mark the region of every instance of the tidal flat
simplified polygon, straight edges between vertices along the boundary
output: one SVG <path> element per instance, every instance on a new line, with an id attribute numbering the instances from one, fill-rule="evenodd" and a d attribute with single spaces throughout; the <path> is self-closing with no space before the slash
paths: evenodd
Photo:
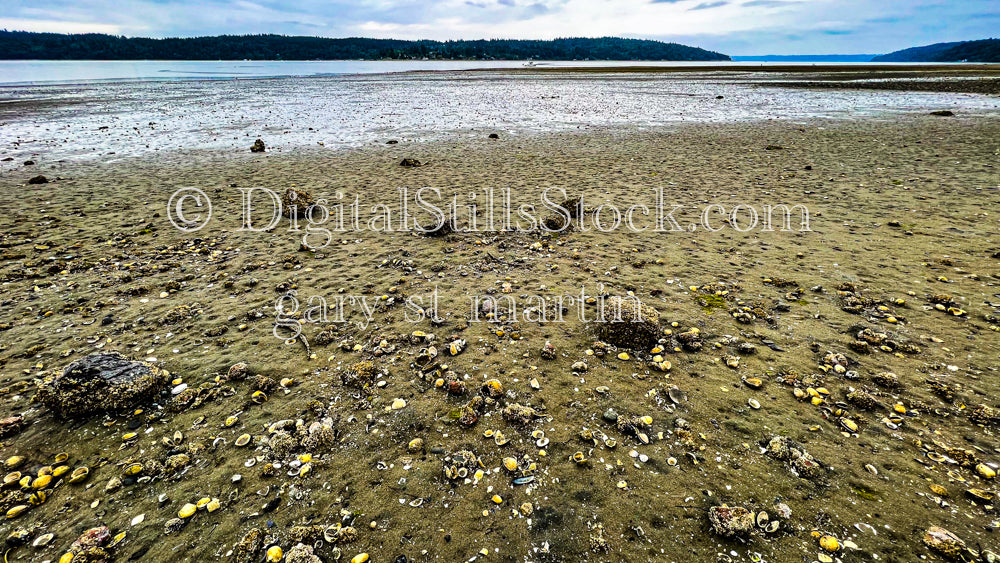
<path id="1" fill-rule="evenodd" d="M 89 549 L 80 534 L 107 525 L 100 547 L 71 561 L 262 561 L 266 556 L 311 562 L 300 542 L 322 561 L 766 561 L 944 561 L 953 556 L 986 561 L 999 551 L 995 473 L 1000 464 L 1000 239 L 1000 124 L 990 96 L 802 91 L 817 102 L 854 96 L 907 96 L 906 110 L 874 107 L 843 115 L 638 126 L 602 122 L 582 131 L 512 132 L 485 124 L 447 136 L 416 139 L 386 129 L 350 148 L 283 141 L 278 130 L 232 140 L 233 146 L 178 144 L 183 128 L 154 139 L 175 147 L 128 152 L 145 125 L 88 115 L 7 114 L 6 157 L 0 183 L 0 418 L 6 418 L 0 457 L 10 461 L 1 498 L 8 561 L 52 561 Z M 553 186 L 583 200 L 579 216 L 560 232 L 491 228 L 426 235 L 412 231 L 363 229 L 334 232 L 329 244 L 310 248 L 285 216 L 273 230 L 242 231 L 242 188 L 261 187 L 311 201 L 358 195 L 361 202 L 393 203 L 401 186 L 439 188 L 443 199 L 509 187 L 514 204 L 537 203 L 540 190 Z M 71 362 L 112 351 L 149 366 L 149 393 L 112 413 L 120 396 L 54 397 L 46 390 Z M 658 188 L 677 206 L 680 231 L 581 228 L 602 208 L 650 204 Z M 809 230 L 752 228 L 710 211 L 711 231 L 700 222 L 706 207 L 799 205 L 809 210 Z M 184 232 L 170 222 L 172 193 L 197 186 L 213 204 L 211 220 L 199 231 Z M 309 296 L 367 296 L 335 322 L 303 322 Z M 612 330 L 593 319 L 614 296 L 641 300 L 635 330 Z M 547 297 L 580 295 L 587 321 Z M 61 126 L 81 145 L 98 147 L 91 158 L 56 140 Z M 303 305 L 283 316 L 275 304 L 291 294 Z M 51 121 L 27 140 L 31 119 Z M 265 153 L 248 150 L 258 136 L 268 145 Z"/>

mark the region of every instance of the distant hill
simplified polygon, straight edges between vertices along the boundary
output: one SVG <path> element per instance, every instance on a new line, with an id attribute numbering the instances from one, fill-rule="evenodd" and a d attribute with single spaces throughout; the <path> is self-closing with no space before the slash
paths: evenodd
<path id="1" fill-rule="evenodd" d="M 625 60 L 730 61 L 727 55 L 675 43 L 611 37 L 593 38 L 568 38 L 545 41 L 537 40 L 407 41 L 403 40 L 356 38 L 330 38 L 272 35 L 230 35 L 207 37 L 154 39 L 95 34 L 71 34 L 39 33 L 1 30 L 0 35 L 0 59 L 111 60 L 327 60 L 360 59 L 521 60 L 530 58 L 544 60 Z"/>
<path id="2" fill-rule="evenodd" d="M 1000 62 L 1000 39 L 986 39 L 973 41 L 941 43 L 906 49 L 873 58 L 873 62 L 959 62 L 963 61 L 974 62 Z"/>
<path id="3" fill-rule="evenodd" d="M 877 55 L 871 54 L 835 55 L 773 55 L 751 56 L 733 56 L 732 61 L 751 61 L 774 62 L 867 62 Z"/>

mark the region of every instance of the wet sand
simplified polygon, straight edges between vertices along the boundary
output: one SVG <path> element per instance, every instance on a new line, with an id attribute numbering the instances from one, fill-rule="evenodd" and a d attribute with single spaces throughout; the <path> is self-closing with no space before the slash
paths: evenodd
<path id="1" fill-rule="evenodd" d="M 52 487 L 45 503 L 3 523 L 2 535 L 20 527 L 56 535 L 46 548 L 16 547 L 9 560 L 56 561 L 83 530 L 102 524 L 128 535 L 113 551 L 116 561 L 222 560 L 253 527 L 288 552 L 295 524 L 353 525 L 358 538 L 338 545 L 345 561 L 364 551 L 377 561 L 629 561 L 814 561 L 822 551 L 813 532 L 837 537 L 842 561 L 942 560 L 920 541 L 927 527 L 942 525 L 973 548 L 998 551 L 997 517 L 989 503 L 969 501 L 965 490 L 996 488 L 949 447 L 997 468 L 996 425 L 978 426 L 968 416 L 978 404 L 998 405 L 1000 266 L 996 210 L 1000 208 L 1000 120 L 961 113 L 953 118 L 913 115 L 857 120 L 698 125 L 643 132 L 612 127 L 592 132 L 389 145 L 339 151 L 304 149 L 274 153 L 179 151 L 109 163 L 49 161 L 42 152 L 33 166 L 12 166 L 1 179 L 2 416 L 23 414 L 26 428 L 5 440 L 1 456 L 25 456 L 21 471 L 31 475 L 65 451 L 71 467 L 90 467 L 85 484 Z M 395 207 L 398 187 L 435 186 L 447 194 L 510 186 L 515 202 L 539 203 L 539 187 L 559 186 L 588 206 L 655 204 L 655 187 L 684 209 L 674 215 L 688 232 L 459 233 L 437 238 L 398 232 L 340 233 L 329 249 L 307 251 L 285 222 L 271 233 L 238 232 L 241 187 L 293 188 L 333 200 L 339 192 Z M 92 352 L 110 350 L 155 361 L 192 388 L 232 389 L 195 408 L 172 405 L 169 390 L 141 412 L 64 422 L 33 400 L 36 379 Z M 659 313 L 669 371 L 654 370 L 651 349 L 621 349 L 597 358 L 595 326 L 567 314 L 565 324 L 527 319 L 470 323 L 470 297 L 486 293 L 512 297 L 578 295 L 582 286 L 588 296 L 635 294 Z M 311 356 L 299 340 L 287 345 L 273 336 L 275 300 L 292 288 L 299 296 L 363 295 L 379 302 L 372 324 L 359 329 L 362 313 L 349 308 L 348 324 L 304 327 Z M 811 231 L 739 232 L 711 215 L 712 233 L 698 226 L 702 208 L 738 204 L 808 206 Z M 722 503 L 768 513 L 780 527 L 741 539 L 721 537 L 710 529 L 707 510 Z M 166 218 L 171 192 L 198 186 L 213 200 L 213 221 L 194 235 L 181 234 Z M 268 426 L 285 419 L 327 423 L 336 435 L 330 444 L 278 446 Z M 807 479 L 764 450 L 776 435 L 799 441 L 821 467 Z M 505 389 L 469 429 L 454 419 L 490 378 Z M 407 322 L 404 298 L 427 295 L 437 287 L 441 324 Z M 462 449 L 481 457 L 484 474 L 477 484 L 444 475 Z M 416 369 L 421 348 L 409 335 L 417 330 L 435 334 L 441 373 Z M 163 531 L 184 503 L 220 498 L 221 510 L 198 513 L 178 532 Z M 651 416 L 647 444 L 603 418 L 609 407 L 622 416 Z M 138 460 L 151 477 L 107 493 L 104 486 Z M 272 381 L 215 382 L 240 360 Z M 542 416 L 525 426 L 504 418 L 502 408 L 515 403 L 532 407 Z M 168 476 L 155 468 L 179 450 L 192 460 L 178 475 Z M 700 330 L 701 351 L 674 351 L 679 333 Z M 291 459 L 310 453 L 313 471 L 304 477 L 286 476 Z M 434 385 L 451 370 L 468 390 L 457 397 Z M 891 344 L 862 351 L 855 341 L 865 327 Z M 368 386 L 351 385 L 364 360 L 379 373 Z M 615 449 L 581 438 L 585 428 L 618 440 Z M 879 405 L 846 402 L 851 389 L 865 389 Z M 898 374 L 898 389 L 876 384 L 883 371 Z M 503 458 L 514 457 L 527 473 L 504 470 Z M 468 342 L 455 357 L 447 350 L 454 337 Z M 273 477 L 263 476 L 265 462 L 284 463 Z M 323 542 L 315 553 L 330 562 L 333 546 Z M 504 432 L 505 446 L 483 436 L 487 430 Z M 270 398 L 259 405 L 250 396 L 262 385 Z M 403 157 L 420 159 L 426 166 L 401 168 Z M 732 316 L 748 310 L 756 317 L 745 325 Z M 533 483 L 515 487 L 512 478 L 531 474 Z M 546 341 L 555 347 L 555 359 L 541 357 Z M 160 443 L 180 430 L 183 445 Z M 245 432 L 254 438 L 245 448 L 234 443 Z M 550 443 L 537 447 L 535 431 L 542 430 Z M 276 496 L 282 500 L 274 511 L 262 510 Z M 27 185 L 39 173 L 51 183 Z M 270 384 L 288 377 L 287 392 Z M 122 445 L 130 427 L 140 436 Z M 743 381 L 761 379 L 759 391 Z"/>

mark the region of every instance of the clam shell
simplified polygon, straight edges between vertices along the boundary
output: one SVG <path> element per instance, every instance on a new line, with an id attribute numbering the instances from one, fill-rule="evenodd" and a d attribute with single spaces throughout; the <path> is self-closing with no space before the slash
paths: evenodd
<path id="1" fill-rule="evenodd" d="M 762 511 L 757 514 L 756 519 L 757 526 L 761 528 L 765 528 L 769 521 L 769 516 L 766 511 Z"/>
<path id="2" fill-rule="evenodd" d="M 751 397 L 748 401 L 748 405 L 753 409 L 755 410 L 759 410 L 761 408 L 761 404 L 756 399 L 752 398 Z"/>
<path id="3" fill-rule="evenodd" d="M 54 537 L 53 533 L 47 533 L 37 537 L 32 544 L 35 547 L 41 547 L 49 544 Z"/>
<path id="4" fill-rule="evenodd" d="M 780 522 L 776 520 L 772 521 L 770 521 L 765 529 L 765 531 L 769 533 L 773 533 L 777 531 L 780 525 Z"/>
<path id="5" fill-rule="evenodd" d="M 543 437 L 536 441 L 536 446 L 540 448 L 543 448 L 547 446 L 550 442 L 549 438 Z"/>
<path id="6" fill-rule="evenodd" d="M 407 503 L 412 507 L 418 507 L 422 506 L 424 499 L 419 497 Z"/>
<path id="7" fill-rule="evenodd" d="M 57 454 L 55 457 L 55 464 L 59 464 L 63 463 L 69 459 L 69 454 L 65 452 L 64 452 Z"/>
<path id="8" fill-rule="evenodd" d="M 685 392 L 680 389 L 676 387 L 672 387 L 668 392 L 668 396 L 673 403 L 678 405 L 682 403 L 687 401 L 687 396 Z"/>
<path id="9" fill-rule="evenodd" d="M 250 443 L 251 438 L 250 434 L 243 434 L 236 439 L 235 445 L 239 447 L 245 446 Z"/>

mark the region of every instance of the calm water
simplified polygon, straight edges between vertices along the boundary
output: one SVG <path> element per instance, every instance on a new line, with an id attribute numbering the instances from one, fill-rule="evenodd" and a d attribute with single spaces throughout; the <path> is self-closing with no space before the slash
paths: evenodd
<path id="1" fill-rule="evenodd" d="M 525 66 L 525 61 L 48 61 L 44 60 L 10 61 L 0 60 L 0 85 L 21 84 L 64 83 L 116 80 L 227 79 L 274 77 L 299 77 L 400 72 L 420 70 L 454 70 L 488 68 L 519 68 Z M 870 63 L 794 63 L 747 61 L 724 63 L 716 62 L 604 61 L 543 61 L 534 64 L 541 66 L 563 67 L 654 66 L 717 66 L 721 64 L 736 68 L 749 66 L 786 65 L 813 66 L 827 64 L 848 64 L 862 66 Z"/>
<path id="2" fill-rule="evenodd" d="M 947 108 L 965 112 L 998 112 L 998 97 L 960 94 L 879 91 L 783 89 L 767 85 L 783 75 L 739 72 L 739 65 L 727 72 L 581 74 L 577 73 L 510 73 L 500 69 L 477 72 L 446 69 L 482 68 L 483 62 L 414 63 L 202 63 L 145 62 L 141 63 L 99 63 L 85 72 L 92 76 L 113 74 L 120 65 L 137 65 L 133 79 L 0 86 L 0 158 L 15 158 L 2 166 L 5 170 L 28 158 L 90 158 L 115 159 L 180 149 L 245 150 L 260 136 L 272 150 L 292 150 L 305 147 L 324 150 L 384 143 L 388 139 L 416 142 L 482 137 L 495 131 L 511 137 L 541 132 L 582 131 L 597 127 L 653 128 L 688 123 L 748 122 L 758 120 L 850 119 Z M 214 64 L 221 65 L 215 70 L 245 68 L 263 74 L 281 69 L 308 72 L 307 77 L 201 80 L 176 75 L 163 80 L 134 80 L 154 68 L 201 73 Z M 43 67 L 87 68 L 86 63 L 21 63 Z M 438 73 L 394 72 L 433 67 Z"/>

